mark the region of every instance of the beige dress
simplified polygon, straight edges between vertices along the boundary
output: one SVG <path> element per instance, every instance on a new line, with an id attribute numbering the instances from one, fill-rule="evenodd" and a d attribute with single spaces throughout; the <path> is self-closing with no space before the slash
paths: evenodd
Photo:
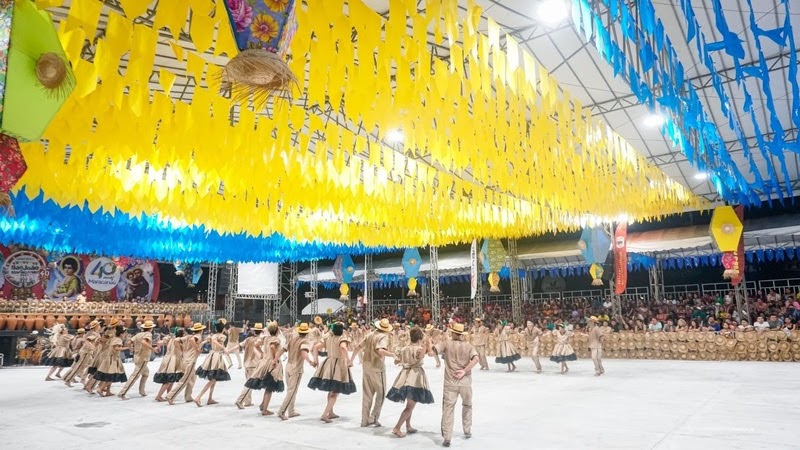
<path id="1" fill-rule="evenodd" d="M 127 380 L 123 364 L 120 350 L 115 348 L 123 345 L 121 338 L 115 337 L 110 339 L 107 345 L 107 349 L 101 357 L 94 376 L 97 381 L 114 382 L 126 382 Z"/>
<path id="2" fill-rule="evenodd" d="M 343 357 L 340 346 L 341 342 L 348 343 L 348 338 L 344 336 L 337 336 L 330 334 L 325 341 L 325 345 L 328 357 L 317 368 L 314 375 L 309 382 L 308 387 L 312 389 L 339 393 L 347 395 L 356 392 L 356 386 L 354 382 L 347 363 Z"/>
<path id="3" fill-rule="evenodd" d="M 109 347 L 109 343 L 111 339 L 106 332 L 101 335 L 97 340 L 96 348 L 95 348 L 93 360 L 88 370 L 88 374 L 92 375 L 92 376 L 96 373 L 97 369 L 106 356 Z"/>
<path id="4" fill-rule="evenodd" d="M 202 364 L 196 370 L 196 376 L 209 380 L 224 381 L 228 381 L 231 379 L 227 370 L 227 366 L 223 357 L 225 349 L 225 344 L 226 336 L 222 333 L 215 333 L 208 338 L 211 345 L 211 350 Z"/>
<path id="5" fill-rule="evenodd" d="M 499 334 L 498 338 L 499 350 L 499 354 L 494 361 L 499 364 L 510 364 L 520 359 L 521 358 L 514 345 L 510 340 L 508 331 L 504 328 Z"/>
<path id="6" fill-rule="evenodd" d="M 399 357 L 402 368 L 386 397 L 388 399 L 395 402 L 404 402 L 407 398 L 419 403 L 430 404 L 434 402 L 433 396 L 430 390 L 425 371 L 423 367 L 423 361 L 425 356 L 423 348 L 418 344 L 410 344 L 399 351 Z"/>
<path id="7" fill-rule="evenodd" d="M 257 390 L 265 389 L 268 392 L 284 392 L 284 376 L 283 365 L 280 359 L 270 371 L 270 366 L 275 359 L 277 352 L 281 347 L 280 338 L 277 336 L 267 336 L 264 339 L 262 352 L 263 356 L 260 361 L 252 376 L 245 382 L 245 386 L 250 389 Z"/>
<path id="8" fill-rule="evenodd" d="M 74 337 L 68 334 L 61 334 L 57 337 L 55 346 L 43 360 L 42 364 L 46 366 L 71 367 L 74 361 L 70 347 L 70 343 Z"/>
<path id="9" fill-rule="evenodd" d="M 550 360 L 554 362 L 575 361 L 577 358 L 573 348 L 570 344 L 570 340 L 572 336 L 572 332 L 566 332 L 563 334 L 558 331 L 554 332 L 555 344 Z"/>
<path id="10" fill-rule="evenodd" d="M 169 384 L 179 381 L 183 376 L 183 368 L 181 358 L 182 350 L 181 345 L 181 341 L 169 335 L 163 339 L 167 341 L 165 354 L 161 361 L 158 371 L 154 375 L 153 381 L 160 384 Z"/>

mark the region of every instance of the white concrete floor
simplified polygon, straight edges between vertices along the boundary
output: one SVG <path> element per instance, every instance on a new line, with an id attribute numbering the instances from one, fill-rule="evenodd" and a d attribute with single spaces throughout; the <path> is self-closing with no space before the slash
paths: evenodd
<path id="1" fill-rule="evenodd" d="M 475 449 L 531 448 L 704 449 L 800 448 L 796 430 L 799 364 L 792 363 L 606 360 L 606 376 L 594 378 L 590 360 L 573 362 L 568 375 L 559 375 L 557 364 L 543 360 L 545 373 L 533 374 L 530 359 L 522 360 L 516 373 L 505 373 L 505 368 L 493 364 L 491 371 L 473 373 L 474 408 L 473 439 L 465 440 L 461 434 L 459 408 L 452 448 Z M 417 406 L 412 422 L 421 432 L 401 440 L 389 433 L 403 407 L 387 400 L 381 418 L 384 428 L 360 429 L 361 369 L 357 364 L 352 370 L 360 392 L 340 398 L 335 411 L 343 417 L 327 425 L 318 420 L 326 394 L 301 388 L 296 406 L 303 416 L 284 422 L 275 417 L 261 417 L 253 407 L 240 412 L 233 403 L 245 381 L 242 370 L 232 369 L 232 381 L 217 384 L 215 397 L 221 404 L 199 408 L 182 402 L 173 406 L 152 401 L 158 385 L 148 382 L 148 397 L 142 398 L 132 390 L 131 401 L 90 396 L 76 386 L 68 390 L 61 382 L 44 382 L 45 368 L 2 368 L 0 374 L 0 449 L 55 448 L 61 449 L 132 446 L 155 448 L 220 448 L 321 449 L 434 447 L 442 445 L 440 433 L 442 374 L 429 358 L 426 365 L 436 404 Z M 394 365 L 387 370 L 389 386 L 398 370 Z M 283 397 L 283 393 L 274 396 L 271 409 L 275 410 Z M 159 364 L 156 360 L 150 364 L 151 378 Z M 314 371 L 307 367 L 303 387 Z"/>

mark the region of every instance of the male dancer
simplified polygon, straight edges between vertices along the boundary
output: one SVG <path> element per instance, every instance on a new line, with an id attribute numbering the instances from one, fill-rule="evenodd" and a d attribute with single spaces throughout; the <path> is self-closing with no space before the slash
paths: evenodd
<path id="1" fill-rule="evenodd" d="M 74 376 L 78 366 L 80 365 L 81 348 L 86 340 L 85 332 L 85 328 L 79 328 L 76 333 L 76 338 L 70 341 L 70 350 L 74 361 L 67 373 L 63 378 L 65 385 L 70 386 L 70 382 L 74 382 Z"/>
<path id="2" fill-rule="evenodd" d="M 182 344 L 183 351 L 182 355 L 183 371 L 183 376 L 175 385 L 167 396 L 167 400 L 170 405 L 174 405 L 174 399 L 181 390 L 186 389 L 185 396 L 186 403 L 190 403 L 194 401 L 192 397 L 192 391 L 196 380 L 195 365 L 200 352 L 200 344 L 203 330 L 207 327 L 199 323 L 195 323 L 188 331 L 194 333 L 179 339 L 183 339 Z"/>
<path id="3" fill-rule="evenodd" d="M 232 352 L 236 357 L 238 365 L 238 369 L 242 369 L 242 360 L 240 354 L 240 350 L 239 341 L 242 328 L 237 327 L 233 322 L 227 324 L 227 327 L 225 332 L 227 339 L 227 347 L 224 355 L 229 369 L 233 364 L 230 355 Z"/>
<path id="4" fill-rule="evenodd" d="M 366 335 L 362 343 L 354 349 L 354 353 L 358 353 L 363 348 L 362 364 L 363 368 L 362 386 L 363 390 L 361 427 L 373 426 L 380 427 L 379 419 L 386 391 L 386 378 L 384 357 L 390 357 L 397 359 L 394 353 L 387 350 L 390 344 L 389 336 L 393 329 L 388 319 L 382 319 L 373 323 L 376 329 Z"/>
<path id="5" fill-rule="evenodd" d="M 479 363 L 480 358 L 475 348 L 464 340 L 464 325 L 460 323 L 454 323 L 450 331 L 452 338 L 434 346 L 437 353 L 444 353 L 445 365 L 443 396 L 443 410 L 441 426 L 441 432 L 444 439 L 443 446 L 450 447 L 454 422 L 455 407 L 458 397 L 461 397 L 462 405 L 462 424 L 465 437 L 471 438 L 472 412 L 472 400 L 471 369 Z"/>
<path id="6" fill-rule="evenodd" d="M 602 363 L 602 345 L 605 333 L 603 332 L 602 327 L 598 326 L 598 318 L 592 315 L 589 320 L 589 329 L 588 344 L 595 369 L 595 377 L 604 374 L 604 369 Z"/>
<path id="7" fill-rule="evenodd" d="M 295 333 L 287 340 L 286 349 L 288 356 L 286 367 L 286 377 L 287 391 L 283 401 L 277 413 L 278 417 L 285 421 L 291 418 L 301 415 L 295 411 L 295 402 L 298 388 L 303 374 L 304 362 L 308 362 L 312 367 L 316 367 L 316 363 L 312 359 L 309 354 L 313 346 L 309 340 L 308 335 L 311 329 L 306 322 L 302 322 L 295 329 Z"/>
<path id="8" fill-rule="evenodd" d="M 249 380 L 258 366 L 260 359 L 263 357 L 261 349 L 263 341 L 261 335 L 264 329 L 262 323 L 257 323 L 251 329 L 252 334 L 249 336 L 239 345 L 244 348 L 244 360 L 245 380 Z M 243 409 L 252 405 L 252 389 L 245 387 L 236 401 L 236 405 L 239 409 Z"/>
<path id="9" fill-rule="evenodd" d="M 126 396 L 127 392 L 140 376 L 141 380 L 139 386 L 139 393 L 142 397 L 146 396 L 145 388 L 149 373 L 148 363 L 150 362 L 151 353 L 158 348 L 152 345 L 152 330 L 156 324 L 151 320 L 146 320 L 142 326 L 143 331 L 135 335 L 131 340 L 134 347 L 134 361 L 135 367 L 132 374 L 118 395 L 121 400 L 129 400 Z"/>
<path id="10" fill-rule="evenodd" d="M 489 336 L 489 329 L 483 325 L 481 318 L 475 318 L 473 327 L 470 334 L 472 339 L 472 344 L 475 348 L 479 356 L 480 370 L 489 370 L 489 368 L 486 357 L 486 348 Z"/>
<path id="11" fill-rule="evenodd" d="M 527 321 L 527 325 L 523 332 L 525 336 L 530 355 L 536 368 L 536 373 L 541 373 L 542 368 L 539 360 L 540 338 L 543 331 L 531 321 Z"/>

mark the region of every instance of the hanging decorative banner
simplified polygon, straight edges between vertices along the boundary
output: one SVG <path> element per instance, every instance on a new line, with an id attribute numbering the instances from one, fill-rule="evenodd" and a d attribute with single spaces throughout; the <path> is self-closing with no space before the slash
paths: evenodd
<path id="1" fill-rule="evenodd" d="M 738 273 L 731 278 L 731 285 L 736 286 L 743 281 L 745 273 L 745 259 L 744 236 L 743 233 L 739 240 L 739 244 L 737 249 Z M 740 222 L 744 223 L 744 208 L 741 204 L 733 208 Z M 783 254 L 783 251 L 778 254 Z"/>
<path id="2" fill-rule="evenodd" d="M 737 215 L 732 206 L 720 206 L 714 210 L 709 228 L 713 240 L 718 249 L 723 252 L 722 263 L 725 269 L 723 276 L 726 279 L 732 279 L 739 275 L 738 248 L 743 235 L 743 224 Z"/>
<path id="3" fill-rule="evenodd" d="M 60 257 L 55 264 L 51 264 L 49 270 L 49 281 L 45 289 L 45 293 L 47 297 L 53 300 L 65 300 L 74 301 L 83 291 L 83 281 L 85 264 L 79 255 L 70 254 Z M 87 273 L 86 279 L 90 279 Z M 113 286 L 117 286 L 115 282 Z"/>
<path id="4" fill-rule="evenodd" d="M 471 299 L 475 299 L 477 292 L 477 283 L 479 275 L 478 266 L 477 240 L 474 239 L 472 242 L 470 252 L 470 273 Z"/>
<path id="5" fill-rule="evenodd" d="M 352 281 L 355 270 L 355 265 L 350 255 L 339 255 L 336 259 L 332 268 L 334 274 L 338 283 L 340 283 L 339 289 L 340 293 L 340 300 L 345 301 L 349 300 L 349 294 L 350 290 L 349 283 Z"/>
<path id="6" fill-rule="evenodd" d="M 602 276 L 604 272 L 602 266 L 605 262 L 611 249 L 611 241 L 605 230 L 601 227 L 590 227 L 583 230 L 577 245 L 585 261 L 590 264 L 590 270 L 589 272 L 593 279 L 592 286 L 603 286 Z"/>
<path id="7" fill-rule="evenodd" d="M 623 222 L 618 224 L 615 231 L 614 246 L 615 268 L 615 294 L 619 295 L 624 293 L 627 287 L 628 269 L 627 238 L 627 223 Z"/>
<path id="8" fill-rule="evenodd" d="M 489 272 L 487 279 L 490 285 L 490 292 L 501 292 L 499 286 L 500 279 L 499 272 L 503 268 L 507 254 L 502 242 L 498 239 L 487 239 L 488 243 L 486 243 L 487 249 L 488 270 Z"/>
<path id="9" fill-rule="evenodd" d="M 402 260 L 402 264 L 405 274 L 408 279 L 407 286 L 409 290 L 407 294 L 410 297 L 415 297 L 418 295 L 416 291 L 417 281 L 416 277 L 418 276 L 422 261 L 420 253 L 417 248 L 409 248 L 404 251 Z"/>
<path id="10" fill-rule="evenodd" d="M 8 298 L 17 298 L 21 299 L 36 298 L 42 298 L 44 291 L 44 285 L 47 281 L 49 273 L 45 259 L 40 252 L 22 248 L 11 249 L 4 247 L 0 248 L 5 257 L 2 274 L 5 281 L 3 287 L 3 297 Z"/>

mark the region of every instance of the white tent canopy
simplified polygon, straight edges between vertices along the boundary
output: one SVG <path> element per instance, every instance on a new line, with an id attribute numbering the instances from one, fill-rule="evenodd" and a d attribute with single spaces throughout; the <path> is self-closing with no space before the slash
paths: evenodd
<path id="1" fill-rule="evenodd" d="M 300 315 L 311 315 L 314 308 L 314 304 L 317 304 L 316 311 L 320 314 L 327 314 L 329 309 L 331 310 L 331 314 L 335 313 L 342 309 L 346 307 L 343 303 L 338 300 L 330 298 L 323 298 L 312 302 L 305 306 L 302 311 Z"/>

